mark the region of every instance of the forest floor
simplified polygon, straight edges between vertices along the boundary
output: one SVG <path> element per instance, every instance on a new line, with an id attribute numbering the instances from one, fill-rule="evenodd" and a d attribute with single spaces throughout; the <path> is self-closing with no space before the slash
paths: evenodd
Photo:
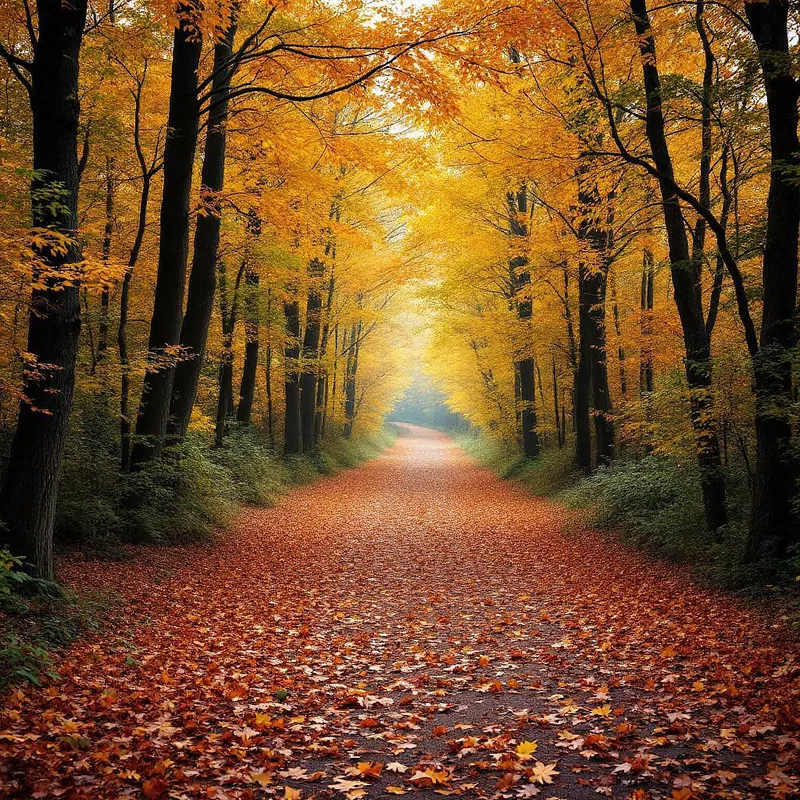
<path id="1" fill-rule="evenodd" d="M 583 529 L 564 509 L 526 494 L 471 462 L 447 436 L 410 426 L 390 451 L 364 466 L 292 491 L 270 510 L 248 510 L 233 529 L 208 546 L 139 548 L 132 562 L 64 562 L 59 576 L 79 593 L 107 589 L 124 597 L 111 627 L 74 645 L 56 665 L 62 681 L 12 690 L 0 712 L 0 796 L 19 798 L 299 798 L 416 796 L 583 798 L 788 798 L 800 793 L 800 649 L 790 632 L 744 602 L 695 584 L 684 572 L 629 550 L 606 535 Z"/>

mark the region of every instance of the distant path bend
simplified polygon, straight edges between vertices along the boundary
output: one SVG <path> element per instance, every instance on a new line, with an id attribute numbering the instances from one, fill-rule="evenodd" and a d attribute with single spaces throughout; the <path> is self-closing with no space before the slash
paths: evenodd
<path id="1" fill-rule="evenodd" d="M 57 667 L 65 680 L 54 686 L 15 692 L 0 713 L 0 798 L 290 798 L 435 796 L 671 799 L 790 797 L 798 790 L 800 657 L 787 631 L 732 598 L 694 585 L 684 572 L 650 560 L 593 531 L 564 531 L 564 510 L 527 494 L 474 465 L 446 435 L 409 426 L 392 450 L 364 466 L 289 492 L 274 508 L 247 510 L 236 527 L 211 547 L 141 548 L 134 563 L 69 563 L 62 570 L 76 588 L 112 587 L 128 598 L 114 631 L 77 644 Z"/>

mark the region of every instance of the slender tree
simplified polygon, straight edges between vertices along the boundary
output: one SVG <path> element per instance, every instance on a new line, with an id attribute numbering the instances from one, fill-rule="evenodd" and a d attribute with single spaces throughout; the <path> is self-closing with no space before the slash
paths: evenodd
<path id="1" fill-rule="evenodd" d="M 161 455 L 168 424 L 174 376 L 175 349 L 179 342 L 190 229 L 190 197 L 200 114 L 197 73 L 202 45 L 196 19 L 198 9 L 192 0 L 181 0 L 178 7 L 178 23 L 174 31 L 168 125 L 163 161 L 163 189 L 160 216 L 160 233 L 157 278 L 148 345 L 150 362 L 145 377 L 131 456 L 132 465 L 141 464 Z"/>
<path id="2" fill-rule="evenodd" d="M 178 439 L 185 437 L 196 396 L 199 377 L 202 367 L 214 301 L 218 253 L 222 212 L 221 194 L 224 183 L 229 95 L 233 71 L 231 64 L 232 51 L 237 25 L 238 4 L 234 7 L 228 28 L 215 44 L 210 97 L 201 175 L 201 211 L 197 218 L 185 313 L 180 331 L 180 344 L 185 353 L 175 368 L 169 413 L 171 435 Z"/>

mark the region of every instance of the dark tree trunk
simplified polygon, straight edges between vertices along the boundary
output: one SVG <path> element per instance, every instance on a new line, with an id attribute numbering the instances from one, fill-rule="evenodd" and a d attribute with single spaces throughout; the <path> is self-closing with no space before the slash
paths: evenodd
<path id="1" fill-rule="evenodd" d="M 552 361 L 553 395 L 555 428 L 557 435 L 557 441 L 560 449 L 564 446 L 566 434 L 562 426 L 562 415 L 559 408 L 559 390 L 555 356 L 553 356 Z"/>
<path id="2" fill-rule="evenodd" d="M 230 62 L 236 26 L 235 15 L 226 33 L 214 46 L 213 74 L 201 175 L 201 211 L 197 218 L 185 313 L 180 332 L 180 343 L 186 356 L 176 366 L 171 400 L 170 419 L 170 435 L 179 440 L 185 437 L 195 400 L 207 342 L 215 295 L 216 267 L 222 213 L 221 194 L 224 184 L 228 106 L 228 98 L 233 72 Z"/>
<path id="3" fill-rule="evenodd" d="M 641 309 L 640 329 L 641 337 L 640 368 L 640 395 L 653 393 L 653 364 L 652 341 L 652 315 L 654 300 L 654 263 L 652 253 L 645 248 L 643 255 L 640 305 Z"/>
<path id="4" fill-rule="evenodd" d="M 80 303 L 78 282 L 62 277 L 79 258 L 77 231 L 79 87 L 79 56 L 87 6 L 86 0 L 64 3 L 59 0 L 38 0 L 38 33 L 31 70 L 30 99 L 33 123 L 33 159 L 34 177 L 31 188 L 33 226 L 68 236 L 73 242 L 67 250 L 45 246 L 34 248 L 36 286 L 31 293 L 27 350 L 37 361 L 26 364 L 23 374 L 23 395 L 0 498 L 0 515 L 7 528 L 1 535 L 15 554 L 24 557 L 30 570 L 41 577 L 53 577 L 52 545 L 58 481 L 74 387 L 74 376 L 80 330 Z M 52 203 L 54 192 L 60 192 L 60 202 Z"/>
<path id="5" fill-rule="evenodd" d="M 299 303 L 296 297 L 283 303 L 286 326 L 286 343 L 284 351 L 285 385 L 285 409 L 284 454 L 293 455 L 302 453 L 300 365 L 300 320 Z"/>
<path id="6" fill-rule="evenodd" d="M 323 363 L 327 350 L 330 332 L 330 318 L 335 286 L 335 279 L 332 273 L 328 283 L 328 289 L 325 307 L 325 315 L 319 351 L 319 370 L 314 427 L 314 442 L 318 446 L 323 437 L 324 422 L 329 386 L 329 377 L 327 368 Z"/>
<path id="7" fill-rule="evenodd" d="M 578 287 L 579 291 L 579 305 L 578 362 L 574 380 L 574 414 L 576 438 L 575 443 L 575 455 L 576 465 L 588 475 L 592 469 L 591 425 L 590 420 L 591 392 L 591 342 L 590 331 L 592 326 L 590 315 L 592 296 L 588 286 L 587 269 L 586 263 L 581 263 L 579 267 Z"/>
<path id="8" fill-rule="evenodd" d="M 538 435 L 535 396 L 535 370 L 533 357 L 515 358 L 516 395 L 518 400 L 518 417 L 523 456 L 530 458 L 537 457 L 541 451 L 541 443 Z M 525 323 L 527 330 L 532 316 L 532 300 L 528 297 L 518 297 L 530 284 L 530 273 L 527 257 L 517 256 L 510 260 L 510 278 L 512 297 L 516 307 L 517 318 Z M 516 194 L 511 192 L 507 194 L 511 235 L 517 237 L 527 236 L 528 228 L 525 216 L 528 212 L 528 202 L 527 189 L 524 185 Z"/>
<path id="9" fill-rule="evenodd" d="M 271 448 L 274 452 L 275 446 L 274 421 L 273 395 L 272 392 L 272 296 L 271 287 L 267 287 L 267 294 L 266 321 L 266 357 L 265 374 L 267 409 L 267 433 Z"/>
<path id="10" fill-rule="evenodd" d="M 589 311 L 591 348 L 590 352 L 593 416 L 595 432 L 597 464 L 606 465 L 613 460 L 615 453 L 615 434 L 608 377 L 605 308 L 607 281 L 607 271 L 592 276 L 590 284 L 592 303 Z"/>
<path id="11" fill-rule="evenodd" d="M 581 401 L 582 426 L 584 435 L 588 426 L 587 413 L 594 421 L 596 460 L 599 465 L 609 464 L 615 456 L 615 435 L 607 370 L 606 297 L 611 239 L 610 214 L 604 209 L 597 186 L 583 186 L 579 191 L 579 202 L 582 213 L 582 220 L 579 226 L 579 237 L 587 243 L 594 257 L 593 264 L 581 263 L 579 267 L 579 284 L 581 313 L 579 330 L 581 361 L 579 367 L 582 393 L 591 387 L 591 410 L 587 412 L 587 402 Z M 582 441 L 578 461 L 582 469 L 591 469 L 591 445 Z M 583 366 L 584 357 L 588 360 L 588 367 Z"/>
<path id="12" fill-rule="evenodd" d="M 314 434 L 317 400 L 317 376 L 321 331 L 322 296 L 320 282 L 324 269 L 323 262 L 313 258 L 308 266 L 309 284 L 306 306 L 306 322 L 302 348 L 303 369 L 300 380 L 301 401 L 301 434 L 303 451 L 309 453 L 315 448 Z"/>
<path id="13" fill-rule="evenodd" d="M 259 328 L 257 288 L 259 284 L 259 275 L 251 270 L 247 270 L 245 274 L 247 316 L 245 322 L 245 356 L 236 417 L 238 422 L 244 425 L 249 425 L 251 421 L 256 382 L 259 350 Z"/>
<path id="14" fill-rule="evenodd" d="M 107 267 L 110 259 L 114 224 L 114 212 L 115 190 L 114 176 L 115 162 L 114 157 L 106 157 L 106 185 L 104 234 L 102 245 L 102 256 L 103 264 Z M 110 286 L 106 279 L 101 290 L 101 311 L 98 329 L 97 356 L 98 361 L 103 358 L 108 347 L 109 320 Z"/>
<path id="15" fill-rule="evenodd" d="M 362 322 L 353 323 L 346 365 L 344 386 L 345 398 L 344 410 L 345 414 L 344 437 L 350 439 L 352 435 L 357 411 L 356 400 L 356 381 L 362 329 Z"/>
<path id="16" fill-rule="evenodd" d="M 195 26 L 189 18 L 195 9 L 184 0 L 179 6 L 180 21 L 174 32 L 173 53 L 167 135 L 163 161 L 163 191 L 160 215 L 160 242 L 154 304 L 148 345 L 150 362 L 145 378 L 131 457 L 132 465 L 141 464 L 161 456 L 167 429 L 175 370 L 171 350 L 179 343 L 190 225 L 190 197 L 199 121 L 198 80 L 197 75 L 201 45 Z"/>
<path id="17" fill-rule="evenodd" d="M 616 276 L 613 271 L 611 274 L 611 284 L 613 311 L 613 316 L 615 332 L 618 345 L 618 359 L 619 365 L 620 387 L 621 394 L 624 400 L 627 394 L 626 352 L 624 346 L 624 342 L 621 329 L 619 307 L 616 283 Z"/>
<path id="18" fill-rule="evenodd" d="M 215 443 L 217 447 L 221 446 L 228 431 L 228 425 L 234 414 L 233 381 L 233 344 L 237 316 L 239 289 L 246 265 L 244 260 L 238 271 L 229 305 L 227 290 L 227 276 L 225 262 L 221 259 L 218 263 L 219 281 L 220 312 L 223 338 L 220 364 L 218 374 L 219 390 L 216 419 Z"/>
<path id="19" fill-rule="evenodd" d="M 121 468 L 123 472 L 129 471 L 130 467 L 131 446 L 129 409 L 130 389 L 130 363 L 127 344 L 127 326 L 129 306 L 130 288 L 133 273 L 130 265 L 125 273 L 122 284 L 120 302 L 120 314 L 117 335 L 117 340 L 121 370 L 120 403 Z"/>
<path id="20" fill-rule="evenodd" d="M 134 96 L 135 103 L 134 122 L 134 143 L 142 179 L 142 186 L 139 202 L 138 219 L 136 232 L 123 279 L 120 300 L 120 312 L 117 333 L 117 341 L 121 371 L 120 405 L 121 467 L 123 472 L 129 471 L 131 464 L 131 428 L 129 402 L 130 398 L 130 365 L 127 342 L 127 327 L 129 308 L 130 288 L 133 276 L 133 271 L 137 263 L 147 226 L 147 212 L 152 181 L 157 170 L 155 157 L 152 166 L 147 165 L 141 143 L 141 97 L 144 81 L 144 77 L 138 84 Z"/>
<path id="21" fill-rule="evenodd" d="M 328 391 L 328 387 L 327 382 L 324 403 L 321 430 L 321 439 L 325 438 L 329 415 L 329 408 L 334 409 L 334 416 L 335 414 L 337 390 L 338 366 L 339 348 L 339 328 L 338 323 L 334 326 L 334 340 L 333 367 L 333 378 L 330 393 Z"/>
<path id="22" fill-rule="evenodd" d="M 680 204 L 671 187 L 674 182 L 674 170 L 666 136 L 659 74 L 656 59 L 656 51 L 645 0 L 629 0 L 640 48 L 647 109 L 646 129 L 654 164 L 660 175 L 659 184 L 668 243 L 675 302 L 681 322 L 686 355 L 685 368 L 690 392 L 691 416 L 696 436 L 697 456 L 707 527 L 714 534 L 727 523 L 724 473 L 722 467 L 719 443 L 713 414 L 712 375 L 709 340 L 703 313 L 700 263 L 692 258 Z"/>
<path id="23" fill-rule="evenodd" d="M 800 185 L 797 178 L 800 165 L 800 143 L 798 139 L 798 81 L 793 77 L 788 28 L 789 3 L 784 0 L 745 3 L 745 9 L 758 50 L 765 88 L 770 125 L 771 173 L 767 210 L 767 229 L 763 263 L 763 309 L 759 350 L 754 360 L 756 399 L 756 462 L 754 474 L 752 514 L 746 555 L 751 561 L 770 551 L 782 557 L 797 539 L 797 521 L 792 511 L 796 485 L 796 461 L 792 454 L 792 356 L 796 341 L 795 317 L 798 276 L 798 227 L 800 223 Z"/>

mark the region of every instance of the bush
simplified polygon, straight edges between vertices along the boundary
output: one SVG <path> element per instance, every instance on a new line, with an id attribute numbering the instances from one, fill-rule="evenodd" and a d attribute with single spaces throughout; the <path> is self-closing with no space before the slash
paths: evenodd
<path id="1" fill-rule="evenodd" d="M 588 478 L 573 468 L 573 448 L 545 450 L 538 459 L 522 459 L 514 447 L 495 442 L 481 436 L 464 436 L 458 441 L 466 452 L 504 478 L 518 482 L 534 495 L 548 497 L 582 511 L 587 522 L 596 527 L 611 529 L 625 541 L 660 557 L 682 563 L 691 563 L 699 575 L 730 588 L 758 591 L 767 584 L 792 582 L 800 571 L 800 552 L 788 561 L 765 560 L 757 564 L 742 564 L 749 514 L 749 490 L 746 464 L 741 460 L 731 458 L 726 469 L 729 521 L 718 540 L 710 537 L 706 530 L 703 505 L 696 462 L 660 455 L 646 455 L 640 458 L 621 457 L 609 467 L 601 468 Z"/>
<path id="2" fill-rule="evenodd" d="M 229 522 L 240 504 L 271 505 L 288 486 L 304 483 L 371 458 L 391 443 L 392 435 L 388 430 L 376 436 L 353 439 L 329 438 L 320 452 L 301 457 L 278 458 L 255 427 L 233 427 L 220 448 L 212 447 L 207 432 L 191 431 L 186 442 L 166 453 L 165 458 L 126 475 L 120 472 L 117 409 L 112 398 L 101 393 L 77 397 L 61 472 L 55 532 L 57 541 L 82 549 L 86 554 L 106 558 L 125 557 L 125 543 L 173 543 L 205 538 Z"/>
<path id="3" fill-rule="evenodd" d="M 64 594 L 58 585 L 50 581 L 34 577 L 25 572 L 23 560 L 13 556 L 6 550 L 0 549 L 0 625 L 3 631 L 0 635 L 0 688 L 22 680 L 39 685 L 43 672 L 53 679 L 60 677 L 50 667 L 52 659 L 49 651 L 63 646 L 74 640 L 82 631 L 94 625 L 98 602 L 90 599 L 78 603 L 72 598 Z"/>
<path id="4" fill-rule="evenodd" d="M 225 438 L 222 446 L 209 451 L 209 458 L 225 471 L 230 481 L 235 501 L 244 504 L 266 506 L 273 504 L 281 492 L 286 482 L 284 467 L 265 443 L 259 441 L 252 431 L 240 428 L 233 430 L 231 434 Z"/>
<path id="5" fill-rule="evenodd" d="M 163 459 L 151 462 L 142 468 L 121 478 L 123 487 L 119 513 L 121 527 L 125 540 L 133 542 L 156 542 L 173 543 L 206 538 L 217 528 L 222 527 L 230 520 L 236 509 L 237 492 L 233 481 L 225 468 L 211 459 L 207 450 L 202 449 L 192 438 L 183 444 L 168 451 Z"/>
<path id="6" fill-rule="evenodd" d="M 556 495 L 566 488 L 578 483 L 581 476 L 574 468 L 572 448 L 547 449 L 536 459 L 524 458 L 511 444 L 495 442 L 483 436 L 465 435 L 457 438 L 458 443 L 467 454 L 505 479 L 510 479 L 520 483 L 534 495 L 548 497 Z"/>

